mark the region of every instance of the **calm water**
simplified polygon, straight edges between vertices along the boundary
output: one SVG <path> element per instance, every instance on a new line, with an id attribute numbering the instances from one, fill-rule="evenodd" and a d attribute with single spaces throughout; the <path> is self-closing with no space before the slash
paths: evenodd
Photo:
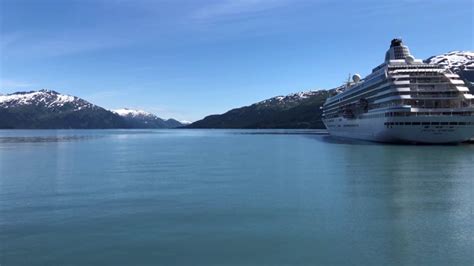
<path id="1" fill-rule="evenodd" d="M 0 131 L 0 265 L 317 265 L 354 264 L 363 265 L 474 265 L 474 145 L 435 146 L 386 145 L 343 141 L 309 131 L 149 130 L 71 131 Z"/>

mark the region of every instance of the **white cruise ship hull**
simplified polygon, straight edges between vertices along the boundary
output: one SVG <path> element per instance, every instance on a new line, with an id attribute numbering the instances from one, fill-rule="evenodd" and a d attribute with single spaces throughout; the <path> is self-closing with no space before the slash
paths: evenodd
<path id="1" fill-rule="evenodd" d="M 409 119 L 402 119 L 382 117 L 378 118 L 351 119 L 339 118 L 324 120 L 326 126 L 330 135 L 339 137 L 363 140 L 379 142 L 396 143 L 420 143 L 433 144 L 456 143 L 467 141 L 474 137 L 474 116 L 448 116 L 444 117 L 440 116 L 432 116 L 430 117 L 413 117 Z"/>
<path id="2" fill-rule="evenodd" d="M 327 99 L 323 106 L 323 120 L 330 134 L 335 136 L 380 142 L 405 143 L 430 143 L 435 144 L 464 142 L 474 137 L 474 98 L 464 80 L 457 74 L 442 66 L 429 64 L 413 57 L 410 53 L 408 47 L 404 46 L 401 39 L 393 39 L 385 57 L 385 61 L 373 69 L 371 74 L 363 79 L 358 75 L 354 75 L 353 79 L 335 90 L 335 94 Z"/>

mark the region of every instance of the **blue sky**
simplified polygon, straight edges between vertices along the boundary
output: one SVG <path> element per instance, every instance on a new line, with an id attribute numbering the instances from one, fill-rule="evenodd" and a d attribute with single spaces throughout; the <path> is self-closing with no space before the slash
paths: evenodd
<path id="1" fill-rule="evenodd" d="M 339 85 L 351 73 L 368 74 L 372 68 L 381 62 L 392 37 L 402 37 L 417 59 L 454 50 L 474 50 L 474 0 L 339 1 L 321 0 L 306 1 L 300 0 L 166 0 L 162 1 L 142 0 L 0 0 L 0 93 L 47 88 L 78 96 L 109 109 L 125 107 L 144 109 L 165 118 L 172 117 L 182 120 L 197 120 L 209 114 L 221 113 L 233 108 L 243 106 L 274 96 L 312 89 L 331 88 Z"/>

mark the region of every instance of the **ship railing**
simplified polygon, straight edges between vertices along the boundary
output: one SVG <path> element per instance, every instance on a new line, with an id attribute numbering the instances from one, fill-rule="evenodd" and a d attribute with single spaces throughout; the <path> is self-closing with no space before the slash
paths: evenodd
<path id="1" fill-rule="evenodd" d="M 474 114 L 473 110 L 461 111 L 457 110 L 447 111 L 439 112 L 441 111 L 426 111 L 418 109 L 414 110 L 413 108 L 411 111 L 403 112 L 396 112 L 398 111 L 390 112 L 386 112 L 386 117 L 429 117 L 450 116 L 474 116 Z"/>

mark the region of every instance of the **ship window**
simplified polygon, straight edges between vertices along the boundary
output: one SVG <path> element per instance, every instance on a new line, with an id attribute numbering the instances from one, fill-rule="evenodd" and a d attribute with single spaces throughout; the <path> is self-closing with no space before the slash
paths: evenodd
<path id="1" fill-rule="evenodd" d="M 466 123 L 464 122 L 459 122 L 459 125 L 466 125 Z"/>
<path id="2" fill-rule="evenodd" d="M 420 122 L 413 122 L 412 125 L 420 125 Z"/>
<path id="3" fill-rule="evenodd" d="M 422 125 L 430 125 L 430 122 L 423 122 Z"/>
<path id="4" fill-rule="evenodd" d="M 431 125 L 439 125 L 441 123 L 437 122 L 431 122 Z"/>
<path id="5" fill-rule="evenodd" d="M 409 122 L 405 122 L 404 124 L 407 125 L 411 125 L 413 123 Z"/>
<path id="6" fill-rule="evenodd" d="M 456 122 L 450 122 L 449 125 L 458 125 L 458 123 Z"/>

